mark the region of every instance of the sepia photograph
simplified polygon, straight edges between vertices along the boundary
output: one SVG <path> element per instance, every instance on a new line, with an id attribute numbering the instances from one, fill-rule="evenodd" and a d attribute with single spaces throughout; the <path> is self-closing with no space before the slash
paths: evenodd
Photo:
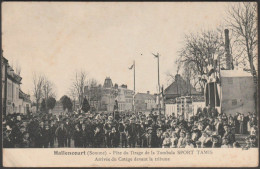
<path id="1" fill-rule="evenodd" d="M 1 100 L 3 157 L 6 165 L 16 167 L 23 163 L 15 160 L 22 156 L 26 160 L 35 157 L 30 166 L 44 167 L 44 161 L 52 157 L 60 159 L 45 166 L 66 166 L 58 164 L 64 156 L 72 161 L 80 156 L 94 157 L 92 167 L 104 165 L 98 161 L 115 162 L 109 165 L 117 166 L 116 161 L 125 162 L 118 166 L 133 166 L 129 162 L 136 162 L 136 166 L 146 166 L 150 161 L 163 163 L 168 162 L 168 167 L 173 167 L 172 158 L 180 159 L 176 166 L 182 166 L 186 157 L 190 156 L 193 161 L 190 165 L 194 167 L 201 166 L 197 158 L 204 159 L 206 155 L 212 158 L 216 155 L 221 156 L 222 161 L 231 159 L 230 166 L 240 165 L 236 159 L 243 159 L 242 153 L 232 161 L 232 155 L 222 156 L 227 152 L 247 152 L 247 157 L 255 161 L 247 166 L 258 165 L 259 120 L 258 61 L 258 4 L 254 2 L 2 2 L 1 7 L 2 42 L 1 61 Z M 79 166 L 72 162 L 66 167 Z M 222 165 L 221 161 L 216 161 L 216 166 Z M 193 154 L 199 155 L 192 159 Z M 44 153 L 41 159 L 40 152 Z M 252 156 L 248 155 L 253 150 Z M 81 166 L 86 166 L 86 161 Z M 248 165 L 244 161 L 243 166 Z"/>

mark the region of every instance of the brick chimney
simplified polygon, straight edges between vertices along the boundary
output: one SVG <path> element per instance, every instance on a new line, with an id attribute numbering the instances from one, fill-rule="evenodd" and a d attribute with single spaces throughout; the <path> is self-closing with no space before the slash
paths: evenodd
<path id="1" fill-rule="evenodd" d="M 230 46 L 229 34 L 229 30 L 227 29 L 225 29 L 225 49 L 226 65 L 226 69 L 229 70 L 233 69 L 232 67 L 233 63 L 231 54 L 230 53 L 230 48 L 229 44 Z"/>

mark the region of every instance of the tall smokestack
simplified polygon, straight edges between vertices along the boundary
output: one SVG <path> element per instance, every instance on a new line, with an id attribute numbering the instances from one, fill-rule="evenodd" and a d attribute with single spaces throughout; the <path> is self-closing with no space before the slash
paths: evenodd
<path id="1" fill-rule="evenodd" d="M 230 45 L 229 34 L 229 30 L 227 29 L 225 29 L 225 49 L 226 65 L 226 69 L 229 70 L 234 69 L 232 68 L 233 62 L 232 64 L 233 60 L 232 62 L 232 57 L 230 53 L 230 48 L 229 43 Z"/>

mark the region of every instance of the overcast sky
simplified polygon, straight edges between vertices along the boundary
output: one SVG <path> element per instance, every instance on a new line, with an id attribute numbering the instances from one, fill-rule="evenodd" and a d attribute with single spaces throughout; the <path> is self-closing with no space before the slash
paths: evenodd
<path id="1" fill-rule="evenodd" d="M 63 95 L 68 93 L 71 83 L 74 71 L 82 69 L 88 72 L 88 77 L 97 79 L 102 84 L 107 76 L 111 77 L 113 83 L 123 84 L 127 84 L 129 89 L 133 89 L 133 72 L 128 69 L 135 59 L 136 65 L 136 92 L 143 92 L 149 91 L 153 93 L 157 91 L 157 60 L 153 57 L 152 52 L 161 54 L 160 61 L 160 70 L 161 82 L 166 88 L 169 83 L 166 75 L 167 71 L 175 75 L 176 71 L 176 66 L 174 62 L 178 55 L 178 52 L 183 45 L 184 35 L 191 32 L 195 32 L 205 29 L 210 29 L 220 25 L 224 20 L 228 3 L 216 2 L 212 3 L 190 2 L 183 3 L 179 2 L 170 3 L 170 2 L 161 3 L 157 2 L 146 3 L 140 2 L 129 3 L 125 2 L 120 3 L 118 2 L 98 3 L 92 2 L 22 2 L 4 2 L 2 5 L 3 9 L 2 18 L 2 31 L 4 56 L 16 66 L 17 62 L 21 67 L 21 75 L 23 79 L 21 87 L 23 91 L 27 93 L 32 91 L 32 78 L 33 72 L 44 73 L 55 85 L 57 89 L 56 93 L 58 99 Z"/>

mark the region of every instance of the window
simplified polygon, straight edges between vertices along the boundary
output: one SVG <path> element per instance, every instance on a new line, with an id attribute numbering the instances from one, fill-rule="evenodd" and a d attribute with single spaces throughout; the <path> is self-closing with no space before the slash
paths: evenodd
<path id="1" fill-rule="evenodd" d="M 232 101 L 232 106 L 233 106 L 237 105 L 237 101 L 238 100 L 234 99 Z"/>
<path id="2" fill-rule="evenodd" d="M 12 86 L 10 82 L 9 81 L 7 87 L 7 91 L 8 95 L 7 93 L 9 99 L 10 98 L 12 97 Z"/>
<path id="3" fill-rule="evenodd" d="M 16 98 L 19 99 L 19 88 L 17 86 L 16 91 Z"/>

